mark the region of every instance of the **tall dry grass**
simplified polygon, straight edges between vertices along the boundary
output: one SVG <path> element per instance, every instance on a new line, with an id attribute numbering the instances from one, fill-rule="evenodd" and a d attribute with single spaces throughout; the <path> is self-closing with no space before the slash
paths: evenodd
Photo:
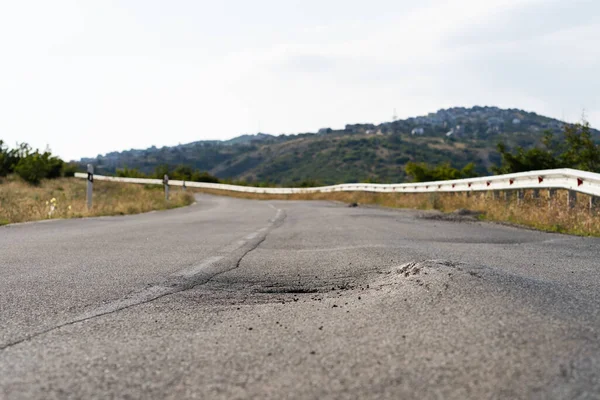
<path id="1" fill-rule="evenodd" d="M 170 201 L 165 200 L 162 186 L 152 185 L 128 184 L 98 181 L 94 182 L 93 209 L 87 210 L 86 204 L 86 180 L 71 178 L 63 178 L 43 181 L 39 186 L 33 186 L 15 177 L 9 177 L 0 179 L 0 225 L 4 224 L 40 220 L 52 218 L 73 218 L 93 216 L 120 215 L 140 213 L 155 210 L 161 210 L 184 206 L 193 203 L 195 197 L 189 192 L 184 192 L 177 190 L 171 190 Z"/>
<path id="2" fill-rule="evenodd" d="M 386 207 L 428 210 L 434 209 L 444 212 L 451 212 L 461 209 L 465 209 L 480 212 L 483 220 L 512 223 L 541 230 L 588 236 L 600 236 L 600 209 L 590 207 L 590 196 L 579 194 L 572 208 L 568 205 L 568 191 L 559 189 L 551 196 L 549 190 L 540 190 L 537 198 L 533 190 L 522 190 L 523 197 L 519 198 L 518 191 L 494 192 L 447 193 L 425 194 L 395 193 L 342 192 L 310 194 L 286 195 L 253 194 L 243 193 L 203 190 L 205 192 L 242 198 L 300 200 L 330 200 L 351 203 L 378 205 Z"/>

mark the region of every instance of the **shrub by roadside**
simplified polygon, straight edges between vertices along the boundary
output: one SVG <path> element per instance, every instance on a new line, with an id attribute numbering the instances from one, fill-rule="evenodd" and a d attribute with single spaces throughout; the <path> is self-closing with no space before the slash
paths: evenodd
<path id="1" fill-rule="evenodd" d="M 16 148 L 10 148 L 6 146 L 3 140 L 0 140 L 0 177 L 5 177 L 11 174 L 15 174 L 31 184 L 38 185 L 44 179 L 52 179 L 62 177 L 72 177 L 78 168 L 76 164 L 70 163 L 66 163 L 58 157 L 51 154 L 49 149 L 43 152 L 34 149 L 26 143 L 18 144 Z"/>
<path id="2" fill-rule="evenodd" d="M 567 190 L 557 190 L 555 196 L 549 199 L 547 190 L 541 190 L 539 198 L 534 198 L 533 190 L 524 190 L 524 196 L 520 201 L 515 193 L 510 193 L 508 200 L 502 196 L 495 198 L 492 192 L 474 192 L 467 196 L 466 193 L 424 193 L 420 194 L 396 193 L 342 192 L 290 195 L 276 195 L 218 191 L 214 190 L 201 190 L 204 192 L 219 195 L 226 195 L 239 198 L 297 200 L 329 200 L 361 205 L 366 204 L 397 208 L 404 208 L 424 210 L 438 210 L 448 214 L 460 210 L 469 210 L 480 215 L 479 219 L 507 223 L 529 227 L 539 230 L 587 236 L 600 236 L 600 210 L 590 211 L 590 196 L 578 194 L 576 203 L 571 210 L 567 205 Z"/>
<path id="3" fill-rule="evenodd" d="M 94 206 L 89 212 L 86 207 L 86 180 L 71 178 L 61 178 L 49 180 L 42 180 L 39 185 L 33 186 L 14 176 L 9 176 L 0 180 L 0 225 L 11 223 L 57 218 L 74 218 L 94 216 L 134 214 L 156 210 L 162 210 L 189 205 L 194 202 L 193 193 L 171 190 L 169 202 L 165 201 L 162 186 L 152 186 L 98 181 L 94 183 Z"/>

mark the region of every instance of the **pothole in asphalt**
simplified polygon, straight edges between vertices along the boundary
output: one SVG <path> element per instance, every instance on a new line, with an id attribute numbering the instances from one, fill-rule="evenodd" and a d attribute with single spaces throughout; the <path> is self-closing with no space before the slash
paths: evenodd
<path id="1" fill-rule="evenodd" d="M 445 213 L 437 210 L 430 210 L 422 212 L 417 216 L 422 219 L 435 220 L 439 220 L 457 222 L 474 222 L 480 220 L 484 214 L 483 212 L 464 209 L 459 209 L 449 213 Z"/>
<path id="2" fill-rule="evenodd" d="M 213 305 L 227 305 L 234 306 L 271 303 L 291 304 L 297 303 L 338 301 L 336 307 L 344 308 L 350 302 L 365 301 L 371 294 L 388 292 L 394 295 L 413 296 L 421 296 L 427 292 L 440 295 L 453 287 L 458 289 L 480 284 L 486 276 L 486 268 L 448 260 L 420 260 L 402 264 L 362 279 L 350 280 L 346 277 L 336 281 L 322 281 L 316 278 L 305 283 L 290 282 L 297 277 L 279 277 L 279 283 L 275 277 L 249 282 L 247 278 L 234 280 L 230 277 L 223 277 L 197 289 L 185 293 L 186 297 L 200 303 L 209 303 Z"/>
<path id="3" fill-rule="evenodd" d="M 448 289 L 450 283 L 457 284 L 466 284 L 470 285 L 474 282 L 473 278 L 479 280 L 484 278 L 488 269 L 484 267 L 465 264 L 448 260 L 423 260 L 410 262 L 395 267 L 376 281 L 374 283 L 376 287 L 404 286 L 407 283 L 423 286 L 428 289 L 436 285 L 441 287 L 445 290 Z"/>
<path id="4" fill-rule="evenodd" d="M 279 288 L 268 288 L 260 289 L 256 291 L 257 293 L 268 294 L 307 294 L 323 292 L 323 291 L 316 288 L 296 287 L 281 287 Z"/>
<path id="5" fill-rule="evenodd" d="M 300 286 L 296 285 L 288 286 L 263 286 L 254 290 L 255 293 L 268 294 L 312 294 L 316 293 L 341 292 L 354 289 L 355 285 L 348 282 L 342 282 L 330 286 L 326 284 L 318 286 Z"/>
<path id="6" fill-rule="evenodd" d="M 459 271 L 462 271 L 460 264 L 455 262 L 444 260 L 425 260 L 427 261 L 414 262 L 410 262 L 403 265 L 396 269 L 396 273 L 404 275 L 406 277 L 413 275 L 419 275 L 424 268 L 444 268 L 442 267 L 454 268 Z"/>

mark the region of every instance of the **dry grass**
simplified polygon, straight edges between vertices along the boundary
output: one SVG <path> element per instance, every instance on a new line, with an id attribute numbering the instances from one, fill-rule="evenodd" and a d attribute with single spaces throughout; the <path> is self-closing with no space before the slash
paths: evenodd
<path id="1" fill-rule="evenodd" d="M 567 206 L 567 191 L 559 191 L 550 199 L 548 191 L 541 190 L 539 198 L 535 198 L 532 190 L 524 191 L 524 197 L 519 200 L 516 192 L 511 193 L 507 200 L 502 193 L 495 197 L 491 192 L 471 193 L 468 197 L 465 193 L 429 194 L 398 194 L 351 192 L 287 195 L 252 194 L 211 190 L 202 190 L 202 192 L 248 199 L 319 200 L 330 200 L 348 203 L 369 204 L 389 207 L 427 210 L 432 209 L 448 212 L 464 209 L 482 212 L 482 219 L 517 224 L 541 230 L 582 235 L 600 236 L 600 213 L 597 209 L 590 211 L 590 197 L 579 194 L 573 209 Z M 89 212 L 86 208 L 86 180 L 67 178 L 44 181 L 40 186 L 32 186 L 12 176 L 0 181 L 0 225 L 4 224 L 55 218 L 73 218 L 93 216 L 132 214 L 178 207 L 190 204 L 195 200 L 190 192 L 183 192 L 177 188 L 172 189 L 170 202 L 165 202 L 162 186 L 129 184 L 95 181 L 94 186 L 94 207 Z M 50 207 L 55 198 L 55 209 L 50 215 Z"/>
<path id="2" fill-rule="evenodd" d="M 505 198 L 505 191 L 494 196 L 493 192 L 455 193 L 427 194 L 406 194 L 351 192 L 326 193 L 295 195 L 278 195 L 256 194 L 216 191 L 204 191 L 212 194 L 225 195 L 241 198 L 267 199 L 304 200 L 330 200 L 351 203 L 380 205 L 386 207 L 418 209 L 422 210 L 435 209 L 444 212 L 451 212 L 461 209 L 465 209 L 480 212 L 483 220 L 511 223 L 546 231 L 566 233 L 587 236 L 600 236 L 600 213 L 598 209 L 590 210 L 590 196 L 579 194 L 573 208 L 569 208 L 567 201 L 568 192 L 564 190 L 558 190 L 551 199 L 548 190 L 541 190 L 538 198 L 534 198 L 534 190 L 525 190 L 523 198 L 519 200 L 516 191 L 508 192 L 509 199 Z"/>
<path id="3" fill-rule="evenodd" d="M 11 223 L 31 221 L 53 218 L 72 218 L 96 216 L 134 214 L 156 210 L 163 210 L 193 204 L 194 198 L 191 193 L 173 189 L 169 201 L 165 201 L 162 186 L 152 185 L 127 184 L 97 181 L 94 184 L 93 209 L 88 211 L 86 207 L 86 181 L 81 179 L 65 178 L 44 181 L 38 186 L 32 186 L 15 177 L 11 177 L 0 180 L 0 225 Z M 51 213 L 51 206 L 54 202 L 56 208 Z"/>

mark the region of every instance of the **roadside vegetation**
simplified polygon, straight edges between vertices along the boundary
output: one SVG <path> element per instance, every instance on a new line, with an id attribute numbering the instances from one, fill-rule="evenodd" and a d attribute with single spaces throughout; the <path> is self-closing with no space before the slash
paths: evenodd
<path id="1" fill-rule="evenodd" d="M 600 145 L 595 142 L 592 134 L 592 130 L 588 122 L 584 120 L 580 123 L 565 125 L 561 133 L 557 134 L 550 131 L 544 132 L 541 145 L 527 148 L 519 146 L 510 149 L 504 142 L 497 143 L 497 150 L 500 155 L 500 165 L 492 166 L 492 171 L 497 174 L 505 174 L 549 169 L 570 168 L 593 172 L 600 172 Z M 406 174 L 414 182 L 421 182 L 467 178 L 477 176 L 474 163 L 468 164 L 460 170 L 451 166 L 449 162 L 432 166 L 426 163 L 408 162 L 405 167 Z"/>
<path id="2" fill-rule="evenodd" d="M 193 204 L 194 198 L 191 193 L 172 191 L 169 201 L 164 200 L 163 187 L 96 181 L 94 185 L 94 202 L 91 211 L 86 208 L 86 181 L 72 178 L 79 166 L 67 163 L 58 157 L 53 155 L 49 149 L 42 152 L 34 149 L 26 143 L 19 144 L 14 148 L 10 148 L 0 139 L 0 226 L 11 223 L 60 218 L 75 218 L 93 216 L 118 215 L 132 214 L 178 207 Z"/>
<path id="3" fill-rule="evenodd" d="M 265 187 L 278 187 L 278 185 L 271 181 L 255 182 L 233 179 L 220 179 L 206 172 L 183 165 L 172 166 L 165 164 L 156 167 L 152 173 L 146 174 L 138 169 L 134 169 L 126 167 L 122 168 L 116 170 L 116 177 L 123 177 L 158 179 L 163 179 L 164 175 L 168 175 L 169 179 L 174 180 L 179 180 L 193 182 L 220 183 L 242 186 Z M 290 187 L 315 187 L 324 185 L 320 181 L 307 179 L 290 185 Z"/>
<path id="4" fill-rule="evenodd" d="M 75 218 L 97 216 L 134 214 L 156 210 L 162 210 L 189 205 L 195 201 L 192 193 L 175 190 L 171 190 L 169 202 L 165 200 L 162 185 L 152 185 L 127 184 L 99 181 L 94 182 L 93 209 L 88 211 L 86 207 L 86 181 L 82 179 L 66 178 L 46 179 L 35 185 L 29 184 L 17 175 L 11 175 L 0 179 L 0 225 L 12 223 L 61 218 Z"/>
<path id="5" fill-rule="evenodd" d="M 407 176 L 411 177 L 413 182 L 423 182 L 447 180 L 462 179 L 467 178 L 476 177 L 475 167 L 474 163 L 470 163 L 460 170 L 451 166 L 449 162 L 432 167 L 425 163 L 418 163 L 410 162 L 406 164 L 405 169 Z"/>
<path id="6" fill-rule="evenodd" d="M 567 191 L 559 189 L 552 198 L 549 191 L 542 190 L 537 198 L 532 190 L 525 190 L 520 200 L 514 190 L 495 194 L 490 192 L 456 193 L 418 194 L 401 194 L 349 192 L 291 195 L 274 195 L 227 192 L 230 196 L 246 198 L 304 200 L 332 200 L 345 202 L 351 204 L 368 204 L 398 208 L 408 208 L 424 210 L 438 210 L 444 213 L 451 213 L 460 210 L 469 210 L 476 213 L 479 219 L 515 224 L 546 231 L 582 235 L 600 236 L 600 210 L 592 205 L 590 196 L 578 194 L 576 203 L 573 208 L 568 208 Z M 519 146 L 510 149 L 503 142 L 497 145 L 501 158 L 500 165 L 492 168 L 496 173 L 501 174 L 559 168 L 571 168 L 600 173 L 600 146 L 594 141 L 589 123 L 584 120 L 580 123 L 564 126 L 561 134 L 555 134 L 550 131 L 545 132 L 541 146 L 526 149 Z M 469 163 L 461 169 L 454 168 L 449 162 L 431 166 L 425 163 L 408 162 L 405 168 L 405 174 L 414 182 L 420 182 L 466 178 L 476 176 L 474 165 Z M 225 192 L 207 191 L 216 194 L 224 194 Z"/>
<path id="7" fill-rule="evenodd" d="M 492 192 L 475 192 L 468 195 L 464 193 L 442 193 L 436 194 L 346 192 L 283 195 L 258 194 L 204 189 L 200 192 L 218 195 L 225 195 L 238 198 L 266 200 L 315 200 L 336 201 L 354 205 L 373 205 L 394 208 L 424 210 L 437 210 L 445 214 L 460 212 L 466 210 L 477 216 L 477 220 L 499 222 L 528 227 L 544 231 L 585 236 L 600 236 L 600 210 L 590 208 L 590 196 L 579 194 L 574 208 L 570 209 L 567 204 L 567 191 L 558 189 L 551 199 L 547 190 L 541 190 L 539 198 L 534 198 L 533 190 L 526 190 L 523 199 L 519 200 L 514 192 L 509 192 L 507 199 L 503 191 L 496 199 Z M 440 219 L 446 219 L 444 215 L 440 215 Z"/>
<path id="8" fill-rule="evenodd" d="M 131 185 L 96 181 L 94 191 L 94 208 L 90 212 L 85 209 L 85 181 L 70 180 L 64 177 L 72 176 L 77 168 L 52 155 L 48 149 L 44 152 L 34 151 L 26 143 L 9 150 L 0 140 L 0 211 L 0 224 L 52 218 L 60 218 L 137 213 L 186 205 L 193 202 L 193 196 L 188 193 L 173 191 L 169 203 L 164 200 L 161 186 Z M 489 193 L 474 193 L 470 196 L 453 194 L 398 194 L 338 193 L 295 195 L 266 195 L 204 190 L 204 192 L 247 198 L 274 199 L 334 200 L 363 204 L 373 204 L 390 207 L 440 210 L 447 213 L 462 209 L 477 211 L 482 219 L 512 223 L 549 231 L 586 235 L 600 235 L 600 217 L 595 209 L 591 211 L 589 197 L 581 194 L 575 208 L 567 209 L 566 192 L 561 191 L 552 199 L 535 198 L 526 190 L 523 200 L 514 195 L 502 200 Z M 498 174 L 557 168 L 572 168 L 600 173 L 600 146 L 594 140 L 589 123 L 583 122 L 564 126 L 561 133 L 545 132 L 540 145 L 527 148 L 516 146 L 510 149 L 504 142 L 496 145 L 500 156 L 499 165 L 492 168 Z M 189 181 L 272 187 L 276 185 L 268 181 L 262 183 L 219 179 L 205 172 L 183 165 L 174 166 L 158 165 L 150 175 L 136 169 L 124 168 L 116 170 L 116 175 L 122 177 L 161 178 L 166 174 L 172 179 Z M 459 169 L 448 162 L 433 165 L 409 161 L 405 166 L 404 175 L 415 182 L 469 178 L 477 175 L 475 164 L 471 163 Z M 323 184 L 317 180 L 295 181 L 295 187 L 313 187 Z"/>
<path id="9" fill-rule="evenodd" d="M 503 143 L 499 143 L 497 147 L 501 157 L 501 166 L 492 168 L 495 173 L 500 174 L 523 172 L 537 170 L 564 168 L 570 168 L 600 173 L 600 145 L 595 142 L 592 136 L 592 130 L 588 122 L 584 120 L 582 122 L 570 125 L 565 125 L 561 135 L 557 135 L 550 131 L 545 131 L 541 146 L 533 147 L 528 149 L 518 146 L 511 150 Z"/>
<path id="10" fill-rule="evenodd" d="M 39 184 L 44 179 L 53 179 L 68 176 L 73 176 L 77 169 L 77 165 L 66 163 L 61 159 L 51 154 L 49 148 L 42 152 L 34 149 L 26 143 L 22 143 L 11 149 L 0 139 L 0 177 L 5 177 L 11 174 L 15 174 L 28 183 L 35 185 Z"/>
<path id="11" fill-rule="evenodd" d="M 497 161 L 489 167 L 495 174 L 501 174 L 559 168 L 571 168 L 600 173 L 600 146 L 595 141 L 592 128 L 586 120 L 579 123 L 564 125 L 559 132 L 548 130 L 540 134 L 542 138 L 537 145 L 524 147 L 519 145 L 511 146 L 504 142 L 497 143 Z M 245 186 L 268 187 L 312 187 L 347 182 L 381 183 L 393 181 L 379 179 L 372 177 L 360 179 L 361 174 L 353 174 L 354 178 L 345 178 L 332 181 L 319 179 L 320 175 L 315 173 L 315 178 L 289 181 L 284 185 L 265 179 L 258 181 L 252 180 L 248 181 L 236 179 L 221 179 L 185 165 L 171 166 L 167 164 L 156 166 L 153 173 L 147 174 L 137 169 L 123 168 L 116 170 L 116 175 L 121 177 L 152 178 L 161 179 L 167 173 L 171 179 L 202 182 L 225 183 Z M 411 161 L 407 158 L 401 172 L 401 179 L 392 182 L 408 181 L 419 182 L 460 179 L 478 176 L 481 171 L 474 162 L 462 163 L 462 168 L 455 167 L 455 163 L 427 155 L 427 157 L 419 157 L 430 161 L 424 162 Z M 385 142 L 385 148 L 390 151 L 396 144 Z M 344 141 L 341 148 L 354 145 Z M 381 141 L 381 137 L 373 137 L 368 140 Z M 357 154 L 363 154 L 366 150 L 361 147 Z M 366 163 L 363 168 L 368 171 L 370 163 Z M 348 173 L 345 168 L 333 168 Z M 360 139 L 363 145 L 369 141 Z M 314 148 L 313 154 L 318 154 Z M 302 168 L 299 163 L 296 168 Z M 471 159 L 476 158 L 473 154 Z"/>
<path id="12" fill-rule="evenodd" d="M 200 171 L 184 165 L 179 165 L 175 167 L 172 167 L 168 165 L 160 165 L 155 168 L 154 172 L 150 174 L 146 174 L 137 169 L 126 168 L 117 169 L 116 174 L 117 177 L 147 178 L 162 179 L 166 175 L 168 175 L 169 179 L 176 180 L 200 182 L 218 183 L 219 179 L 205 172 Z"/>

